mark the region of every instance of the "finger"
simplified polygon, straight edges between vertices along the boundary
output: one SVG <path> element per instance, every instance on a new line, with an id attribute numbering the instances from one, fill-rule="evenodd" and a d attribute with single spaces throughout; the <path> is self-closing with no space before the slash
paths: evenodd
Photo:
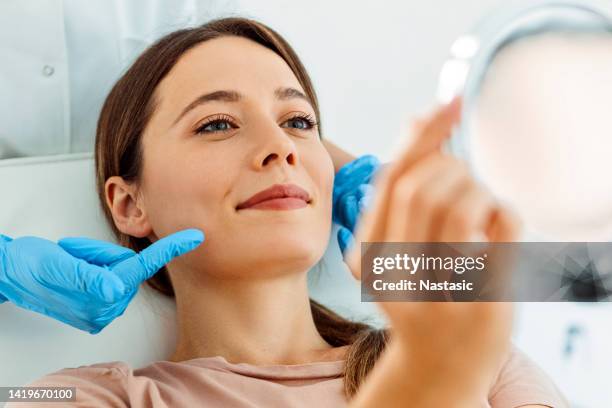
<path id="1" fill-rule="evenodd" d="M 81 259 L 98 266 L 111 265 L 124 261 L 126 259 L 136 255 L 136 252 L 128 248 L 108 242 L 104 241 L 86 238 L 71 237 L 58 240 L 58 245 L 71 255 L 77 258 Z"/>
<path id="2" fill-rule="evenodd" d="M 76 279 L 72 281 L 69 289 L 76 289 L 94 296 L 101 301 L 108 303 L 115 303 L 123 298 L 125 291 L 125 286 L 121 279 L 112 271 L 99 266 L 93 265 L 80 259 L 76 264 L 76 271 L 75 275 Z"/>
<path id="3" fill-rule="evenodd" d="M 364 169 L 367 174 L 371 173 L 379 167 L 381 163 L 377 156 L 370 154 L 364 154 L 366 155 L 360 156 L 359 160 L 358 169 Z"/>
<path id="4" fill-rule="evenodd" d="M 451 103 L 437 110 L 430 118 L 420 121 L 415 130 L 415 138 L 409 146 L 393 163 L 380 169 L 375 181 L 376 196 L 374 197 L 371 210 L 364 213 L 356 236 L 362 236 L 362 231 L 367 231 L 369 241 L 374 242 L 379 242 L 384 240 L 389 211 L 390 193 L 395 186 L 395 182 L 409 169 L 426 156 L 434 152 L 439 151 L 444 140 L 448 138 L 452 132 L 453 125 L 459 120 L 461 108 L 461 98 L 455 98 Z M 350 269 L 356 279 L 361 279 L 360 256 L 359 245 L 356 245 L 348 254 L 346 259 Z"/>
<path id="5" fill-rule="evenodd" d="M 492 220 L 486 232 L 486 235 L 490 242 L 513 242 L 518 240 L 522 227 L 521 221 L 515 212 L 507 208 L 501 208 L 495 212 Z"/>
<path id="6" fill-rule="evenodd" d="M 511 281 L 513 277 L 512 271 L 517 264 L 517 260 L 519 256 L 520 246 L 504 244 L 517 241 L 519 239 L 521 227 L 521 222 L 514 212 L 506 208 L 500 207 L 494 214 L 491 222 L 486 232 L 486 235 L 490 243 L 488 251 L 489 259 L 487 271 L 489 275 L 489 281 L 496 284 L 492 286 L 492 290 L 498 290 L 497 294 L 501 300 L 503 298 L 507 299 L 512 294 L 507 290 L 512 287 Z"/>
<path id="7" fill-rule="evenodd" d="M 459 165 L 459 161 L 446 159 L 442 156 L 433 156 L 423 161 L 409 173 L 397 182 L 390 205 L 389 223 L 387 235 L 389 241 L 398 242 L 426 242 L 431 240 L 431 230 L 437 228 L 436 224 L 440 222 L 440 213 L 446 210 L 455 192 L 467 178 L 467 170 Z"/>
<path id="8" fill-rule="evenodd" d="M 427 118 L 419 120 L 413 129 L 413 139 L 394 161 L 394 174 L 401 175 L 409 168 L 424 157 L 432 153 L 440 150 L 444 141 L 448 139 L 452 133 L 453 126 L 459 121 L 461 109 L 461 98 L 455 98 L 452 102 L 439 108 Z"/>
<path id="9" fill-rule="evenodd" d="M 426 232 L 427 235 L 426 242 L 445 242 L 441 240 L 441 232 L 443 229 L 448 212 L 457 204 L 457 197 L 460 197 L 463 192 L 468 189 L 472 182 L 470 178 L 466 167 L 464 170 L 457 170 L 451 175 L 449 174 L 447 179 L 441 180 L 440 189 L 437 193 L 433 193 L 434 195 L 439 194 L 440 197 L 437 204 L 429 217 L 431 221 Z"/>
<path id="10" fill-rule="evenodd" d="M 422 189 L 425 182 L 436 176 L 445 168 L 445 164 L 440 156 L 436 155 L 429 158 L 424 159 L 409 172 L 398 178 L 388 200 L 388 215 L 386 220 L 385 235 L 385 241 L 392 242 L 408 242 L 418 238 L 419 233 L 418 229 L 422 229 L 421 224 L 425 224 L 424 220 L 418 219 L 419 215 L 413 213 L 414 207 L 412 204 L 415 195 L 418 190 Z M 413 234 L 409 237 L 411 231 Z"/>
<path id="11" fill-rule="evenodd" d="M 397 180 L 418 163 L 430 154 L 439 152 L 442 144 L 451 134 L 453 125 L 459 120 L 461 105 L 461 98 L 455 98 L 450 104 L 440 108 L 429 118 L 421 120 L 416 128 L 414 140 L 389 167 L 385 169 L 376 188 L 379 192 L 378 197 L 374 199 L 373 207 L 377 209 L 376 216 L 370 218 L 370 223 L 368 227 L 372 228 L 372 234 L 378 240 L 385 236 L 384 226 L 389 218 L 389 205 L 391 201 L 391 192 L 395 187 Z"/>
<path id="12" fill-rule="evenodd" d="M 455 203 L 447 213 L 442 222 L 442 226 L 439 238 L 440 242 L 468 242 L 475 237 L 483 236 L 488 227 L 497 208 L 497 204 L 492 195 L 482 187 L 473 183 L 461 192 Z"/>
<path id="13" fill-rule="evenodd" d="M 358 197 L 354 194 L 348 194 L 339 202 L 338 214 L 341 225 L 351 230 L 353 230 L 358 218 L 359 206 Z"/>
<path id="14" fill-rule="evenodd" d="M 341 226 L 338 230 L 337 237 L 340 249 L 343 256 L 346 251 L 351 249 L 354 243 L 353 235 L 349 229 Z"/>
<path id="15" fill-rule="evenodd" d="M 0 235 L 0 242 L 11 242 L 12 240 L 13 239 L 5 235 L 1 234 Z"/>
<path id="16" fill-rule="evenodd" d="M 358 187 L 359 197 L 358 204 L 360 212 L 362 212 L 371 207 L 371 206 L 375 192 L 374 186 L 370 184 L 363 184 Z"/>
<path id="17" fill-rule="evenodd" d="M 136 288 L 143 282 L 151 277 L 161 268 L 175 258 L 184 254 L 198 247 L 204 240 L 204 233 L 196 229 L 188 229 L 167 236 L 159 240 L 143 250 L 136 256 L 128 259 L 117 265 L 114 270 L 123 281 L 128 290 L 132 290 Z"/>

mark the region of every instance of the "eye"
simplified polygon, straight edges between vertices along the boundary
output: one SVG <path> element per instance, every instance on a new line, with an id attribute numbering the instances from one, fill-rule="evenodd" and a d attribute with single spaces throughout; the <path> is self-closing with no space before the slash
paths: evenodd
<path id="1" fill-rule="evenodd" d="M 230 116 L 224 115 L 213 117 L 208 119 L 203 123 L 196 128 L 195 133 L 198 134 L 206 134 L 219 133 L 226 132 L 230 130 L 238 127 L 232 120 Z"/>
<path id="2" fill-rule="evenodd" d="M 301 130 L 309 130 L 317 126 L 317 122 L 313 118 L 311 115 L 299 113 L 290 118 L 283 123 L 280 127 L 286 127 Z"/>

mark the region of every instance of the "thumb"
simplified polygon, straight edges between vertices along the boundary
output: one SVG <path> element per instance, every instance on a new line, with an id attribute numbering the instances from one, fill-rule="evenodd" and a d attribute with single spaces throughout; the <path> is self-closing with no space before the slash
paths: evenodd
<path id="1" fill-rule="evenodd" d="M 161 268 L 175 258 L 195 249 L 204 241 L 205 237 L 202 231 L 195 229 L 188 229 L 167 236 L 159 240 L 143 250 L 136 256 L 128 259 L 117 265 L 113 269 L 124 282 L 128 290 L 132 290 L 143 282 L 151 277 Z"/>
<path id="2" fill-rule="evenodd" d="M 86 238 L 71 237 L 58 240 L 58 245 L 71 255 L 77 258 L 84 260 L 89 263 L 100 266 L 115 264 L 136 255 L 136 252 L 128 248 L 108 242 L 104 241 Z"/>

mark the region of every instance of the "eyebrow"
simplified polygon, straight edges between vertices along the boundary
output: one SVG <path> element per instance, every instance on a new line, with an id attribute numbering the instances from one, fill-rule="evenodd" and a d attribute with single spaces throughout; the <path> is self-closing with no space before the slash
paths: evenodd
<path id="1" fill-rule="evenodd" d="M 243 97 L 239 92 L 231 90 L 220 90 L 201 95 L 184 108 L 172 124 L 175 125 L 184 116 L 190 111 L 196 107 L 213 101 L 234 102 L 240 101 Z M 294 99 L 301 99 L 306 101 L 312 106 L 311 100 L 304 93 L 297 89 L 289 87 L 283 87 L 275 89 L 274 94 L 277 99 L 282 101 Z"/>
<path id="2" fill-rule="evenodd" d="M 287 88 L 277 88 L 274 93 L 278 100 L 283 100 L 298 99 L 302 99 L 311 104 L 310 100 L 305 94 L 298 90 L 294 88 L 289 87 Z"/>

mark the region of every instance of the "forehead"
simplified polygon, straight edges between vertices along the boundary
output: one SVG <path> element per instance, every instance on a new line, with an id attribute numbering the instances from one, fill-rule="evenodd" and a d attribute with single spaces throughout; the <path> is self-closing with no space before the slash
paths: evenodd
<path id="1" fill-rule="evenodd" d="M 273 91 L 280 87 L 293 87 L 303 91 L 302 87 L 286 62 L 273 51 L 249 39 L 232 36 L 226 36 L 203 42 L 185 53 L 159 85 L 156 93 L 162 105 L 169 103 L 173 105 L 183 102 L 187 103 L 195 97 L 207 92 L 223 89 L 234 89 L 248 97 L 252 95 L 260 96 L 266 93 L 273 97 Z M 177 106 L 178 110 L 183 107 Z"/>

